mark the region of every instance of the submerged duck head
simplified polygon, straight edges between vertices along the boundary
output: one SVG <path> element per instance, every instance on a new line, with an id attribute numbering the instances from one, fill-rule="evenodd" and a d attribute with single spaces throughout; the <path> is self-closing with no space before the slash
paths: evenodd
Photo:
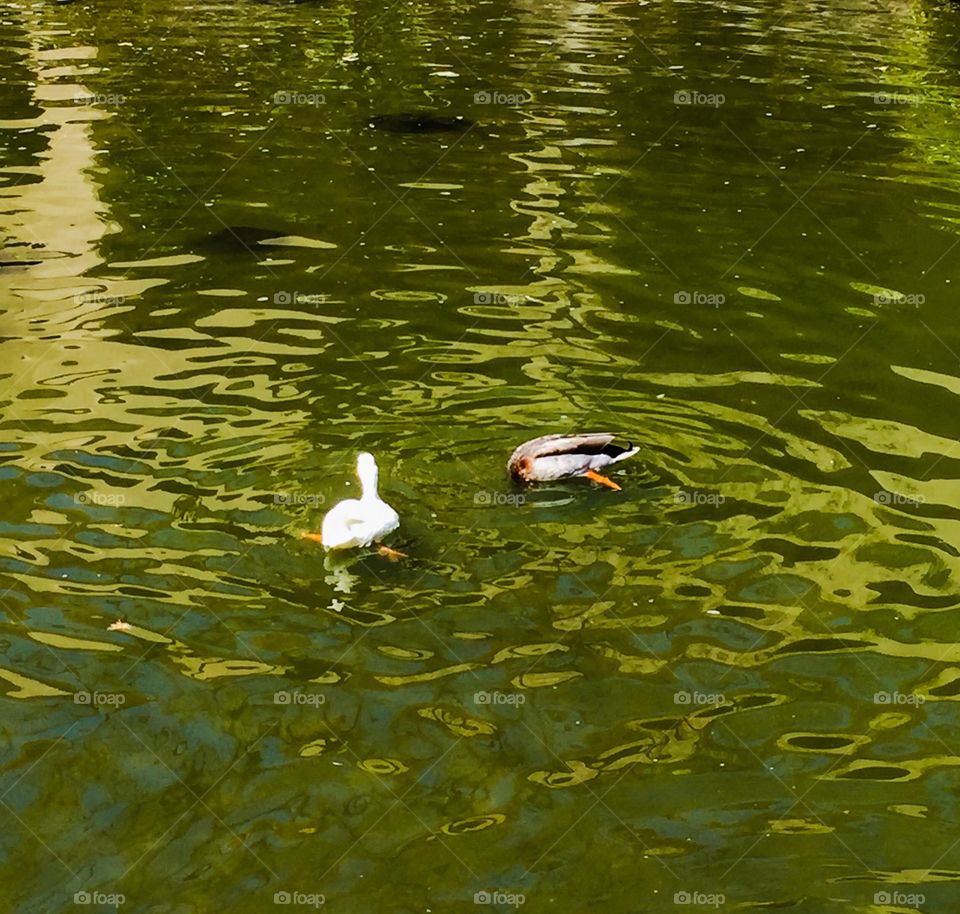
<path id="1" fill-rule="evenodd" d="M 514 478 L 524 482 L 528 482 L 532 481 L 536 478 L 535 467 L 535 461 L 533 457 L 529 455 L 523 455 L 510 464 L 509 469 Z"/>

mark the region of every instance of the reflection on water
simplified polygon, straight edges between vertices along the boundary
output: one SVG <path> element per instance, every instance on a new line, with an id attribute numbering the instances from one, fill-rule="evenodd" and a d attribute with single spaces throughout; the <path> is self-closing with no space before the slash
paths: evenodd
<path id="1" fill-rule="evenodd" d="M 527 909 L 672 910 L 675 904 L 783 906 L 815 911 L 947 909 L 960 877 L 950 820 L 956 762 L 952 705 L 960 695 L 958 479 L 960 344 L 952 338 L 951 291 L 957 264 L 956 14 L 949 7 L 579 3 L 382 6 L 248 1 L 177 9 L 154 3 L 106 11 L 81 4 L 23 5 L 0 12 L 3 370 L 2 683 L 7 752 L 0 807 L 11 911 L 103 909 L 263 911 L 275 903 L 353 911 L 457 910 L 474 902 Z M 513 490 L 503 466 L 516 443 L 547 431 L 608 429 L 642 443 L 641 456 L 617 470 L 620 494 L 577 481 Z M 298 535 L 355 488 L 351 471 L 359 448 L 377 454 L 385 496 L 400 510 L 399 563 L 368 552 L 334 560 Z"/>

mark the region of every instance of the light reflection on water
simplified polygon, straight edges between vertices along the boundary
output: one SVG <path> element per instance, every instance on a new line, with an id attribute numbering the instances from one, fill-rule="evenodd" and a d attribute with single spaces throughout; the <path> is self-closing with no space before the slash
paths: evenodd
<path id="1" fill-rule="evenodd" d="M 960 386 L 949 293 L 955 270 L 953 14 L 943 8 L 558 3 L 374 8 L 303 3 L 202 4 L 187 15 L 155 5 L 101 15 L 77 3 L 2 13 L 4 262 L 4 377 L 0 475 L 9 494 L 2 524 L 6 857 L 14 910 L 73 910 L 75 892 L 119 894 L 136 910 L 265 910 L 279 893 L 348 910 L 453 910 L 498 892 L 529 909 L 672 910 L 675 904 L 783 904 L 814 911 L 942 902 L 960 879 L 951 831 L 958 574 L 954 398 Z M 573 482 L 519 492 L 504 477 L 505 456 L 526 436 L 579 427 L 619 429 L 644 449 L 617 472 L 621 494 Z M 359 448 L 377 453 L 384 490 L 404 520 L 393 541 L 410 559 L 327 558 L 298 535 L 356 486 L 351 469 Z M 370 128 L 370 114 L 419 110 L 470 117 L 469 130 L 405 135 Z M 277 91 L 314 101 L 277 104 Z"/>

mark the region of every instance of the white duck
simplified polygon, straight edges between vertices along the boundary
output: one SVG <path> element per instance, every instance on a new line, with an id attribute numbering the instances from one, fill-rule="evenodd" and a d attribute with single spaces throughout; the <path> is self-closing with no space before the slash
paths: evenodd
<path id="1" fill-rule="evenodd" d="M 304 533 L 304 537 L 320 543 L 328 550 L 335 550 L 369 546 L 399 526 L 399 514 L 378 496 L 378 466 L 372 454 L 363 452 L 358 455 L 356 468 L 361 487 L 361 498 L 340 501 L 330 509 L 323 519 L 321 533 Z M 394 558 L 403 554 L 382 545 L 380 551 Z"/>

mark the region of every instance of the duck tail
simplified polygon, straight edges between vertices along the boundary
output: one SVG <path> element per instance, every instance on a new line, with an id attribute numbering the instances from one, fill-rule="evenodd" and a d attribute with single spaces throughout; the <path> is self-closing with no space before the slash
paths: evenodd
<path id="1" fill-rule="evenodd" d="M 614 463 L 624 460 L 637 454 L 640 450 L 640 446 L 634 446 L 632 442 L 628 442 L 626 448 L 624 448 L 622 452 L 614 457 L 611 462 Z"/>

